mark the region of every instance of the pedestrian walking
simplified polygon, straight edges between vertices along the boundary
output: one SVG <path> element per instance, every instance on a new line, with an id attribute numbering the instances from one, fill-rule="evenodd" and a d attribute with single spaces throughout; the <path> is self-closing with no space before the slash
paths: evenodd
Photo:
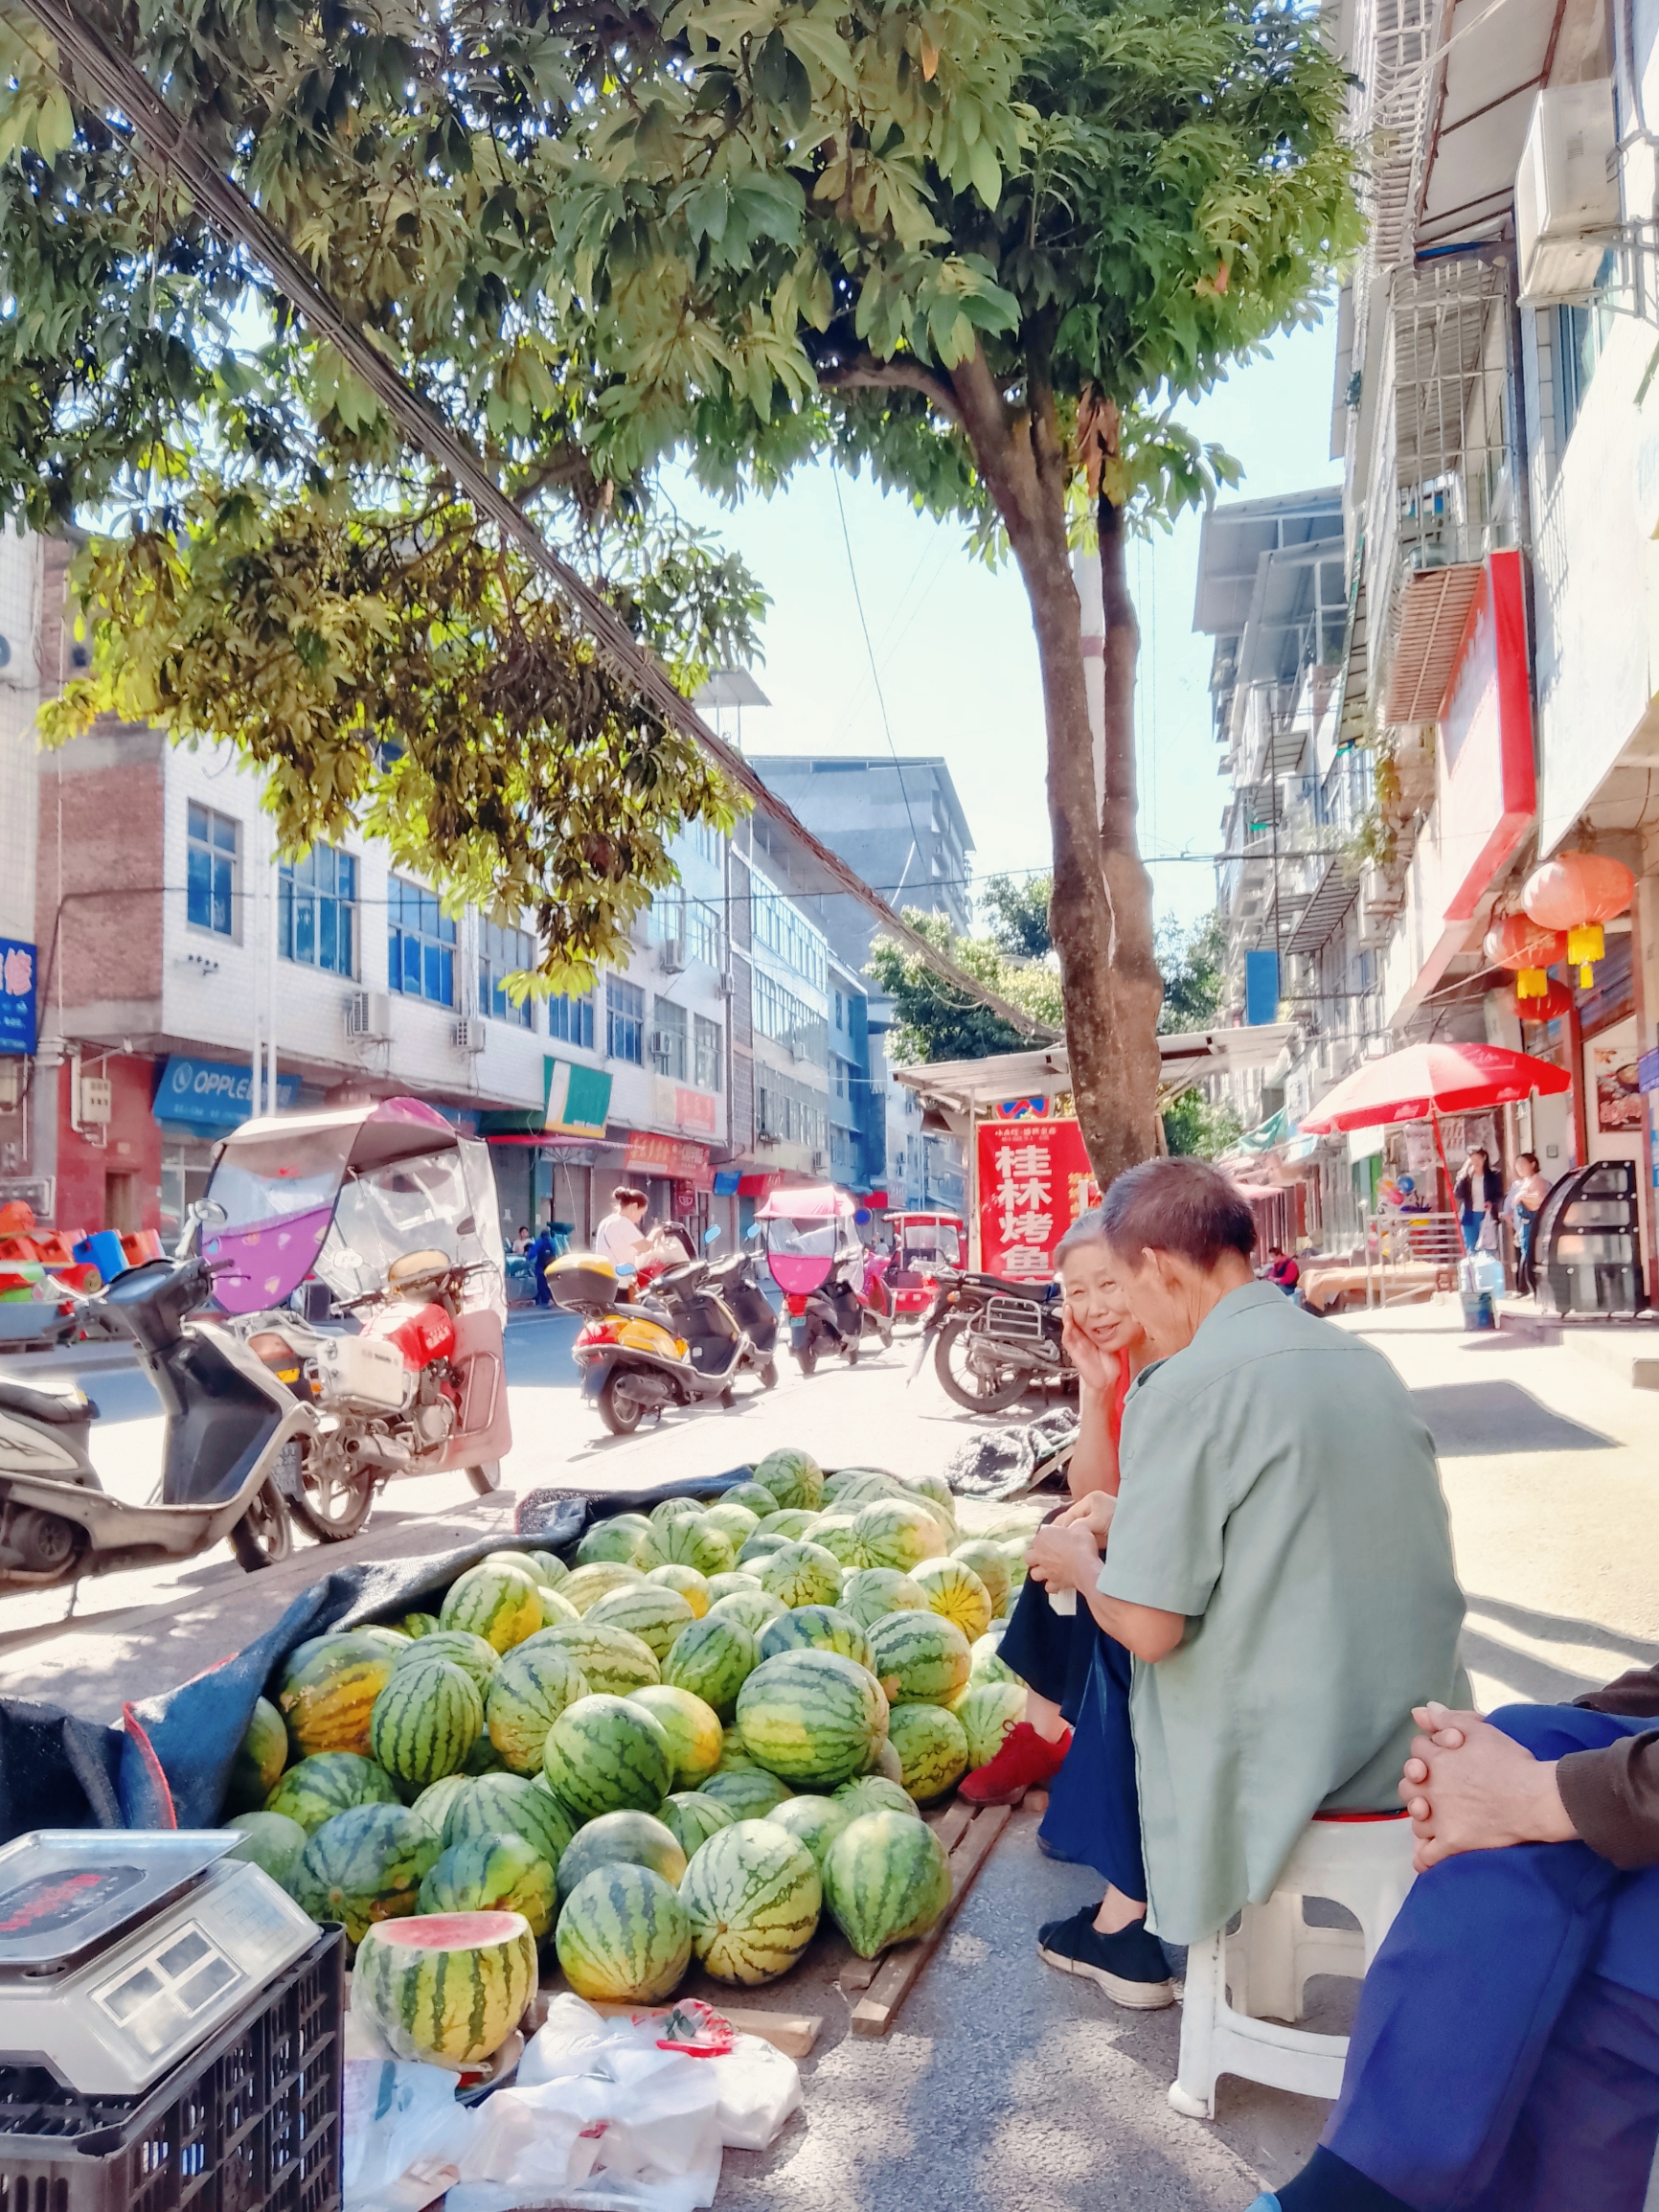
<path id="1" fill-rule="evenodd" d="M 557 1255 L 557 1245 L 550 1222 L 545 1222 L 530 1249 L 528 1260 L 534 1287 L 534 1303 L 539 1308 L 549 1307 L 553 1303 L 551 1290 L 546 1279 L 546 1268 Z"/>
<path id="2" fill-rule="evenodd" d="M 1552 1185 L 1540 1172 L 1537 1154 L 1527 1151 L 1517 1155 L 1518 1174 L 1504 1203 L 1511 1221 L 1516 1243 L 1516 1291 L 1523 1295 L 1535 1295 L 1537 1287 L 1535 1243 L 1537 1219 Z"/>
<path id="3" fill-rule="evenodd" d="M 1454 1208 L 1460 1220 L 1466 1253 L 1472 1255 L 1478 1248 L 1496 1249 L 1496 1226 L 1504 1197 L 1502 1178 L 1490 1166 L 1487 1150 L 1477 1146 L 1468 1152 L 1463 1171 L 1454 1183 Z"/>

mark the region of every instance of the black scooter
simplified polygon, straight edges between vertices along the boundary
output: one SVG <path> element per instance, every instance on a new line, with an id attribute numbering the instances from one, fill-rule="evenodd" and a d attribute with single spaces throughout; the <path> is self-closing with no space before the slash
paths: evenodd
<path id="1" fill-rule="evenodd" d="M 891 1301 L 882 1269 L 861 1262 L 837 1258 L 824 1283 L 813 1290 L 789 1296 L 792 1348 L 803 1376 L 813 1374 L 818 1357 L 838 1352 L 855 1366 L 861 1344 L 875 1337 L 884 1350 L 892 1347 L 894 1327 Z M 862 1297 L 852 1279 L 852 1267 L 861 1266 L 866 1275 L 866 1291 Z"/>
<path id="2" fill-rule="evenodd" d="M 774 1356 L 779 1324 L 776 1312 L 761 1288 L 750 1256 L 739 1251 L 719 1262 L 695 1261 L 657 1277 L 644 1295 L 660 1303 L 687 1346 L 693 1366 L 701 1377 L 729 1380 L 747 1369 L 755 1372 L 764 1388 L 773 1388 L 779 1379 Z"/>
<path id="3" fill-rule="evenodd" d="M 104 1493 L 89 1452 L 89 1428 L 99 1410 L 81 1392 L 57 1394 L 0 1377 L 0 1588 L 58 1584 L 119 1568 L 195 1556 L 227 1538 L 241 1567 L 250 1572 L 287 1558 L 292 1537 L 278 1468 L 290 1442 L 314 1430 L 316 1416 L 236 1335 L 198 1311 L 212 1296 L 213 1271 L 193 1250 L 174 1260 L 150 1262 L 124 1272 L 89 1302 L 97 1315 L 134 1340 L 168 1418 L 159 1504 L 130 1505 Z"/>

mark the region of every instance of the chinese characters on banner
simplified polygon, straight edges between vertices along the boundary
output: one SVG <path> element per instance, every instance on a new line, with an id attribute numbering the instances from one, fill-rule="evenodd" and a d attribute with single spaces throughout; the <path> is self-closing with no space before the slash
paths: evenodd
<path id="1" fill-rule="evenodd" d="M 32 944 L 0 939 L 0 1054 L 32 1056 L 36 1049 L 36 1009 L 35 946 Z"/>
<path id="2" fill-rule="evenodd" d="M 1079 1216 L 1101 1202 L 1077 1121 L 1073 1118 L 982 1124 L 978 1130 L 980 1266 L 984 1271 L 1016 1281 L 1046 1283 L 1054 1273 L 1054 1247 Z"/>

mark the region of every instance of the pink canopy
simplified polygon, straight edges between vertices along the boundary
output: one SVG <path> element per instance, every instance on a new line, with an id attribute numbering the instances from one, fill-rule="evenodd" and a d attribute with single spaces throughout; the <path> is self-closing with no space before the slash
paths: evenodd
<path id="1" fill-rule="evenodd" d="M 1366 1062 L 1333 1087 L 1299 1124 L 1299 1133 L 1319 1134 L 1462 1114 L 1525 1099 L 1533 1092 L 1554 1096 L 1571 1087 L 1567 1072 L 1533 1056 L 1483 1043 L 1429 1042 L 1412 1045 Z"/>
<path id="2" fill-rule="evenodd" d="M 783 1219 L 796 1220 L 851 1219 L 856 1210 L 855 1202 L 847 1193 L 832 1185 L 775 1188 L 756 1211 L 756 1220 Z"/>

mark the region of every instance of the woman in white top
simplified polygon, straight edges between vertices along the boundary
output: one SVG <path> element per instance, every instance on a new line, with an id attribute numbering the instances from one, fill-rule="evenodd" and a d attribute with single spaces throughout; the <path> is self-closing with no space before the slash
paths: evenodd
<path id="1" fill-rule="evenodd" d="M 595 1232 L 595 1252 L 616 1265 L 636 1263 L 640 1248 L 647 1242 L 641 1225 L 648 1203 L 646 1193 L 627 1186 L 617 1186 L 612 1193 L 613 1210 L 600 1221 Z"/>

